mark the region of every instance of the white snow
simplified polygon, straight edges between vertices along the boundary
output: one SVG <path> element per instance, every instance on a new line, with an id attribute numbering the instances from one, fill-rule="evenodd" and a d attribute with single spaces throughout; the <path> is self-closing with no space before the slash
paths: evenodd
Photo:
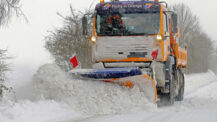
<path id="1" fill-rule="evenodd" d="M 40 91 L 39 95 L 40 93 L 44 97 L 49 99 L 53 99 L 59 101 L 63 101 L 71 105 L 73 109 L 79 112 L 87 114 L 115 114 L 119 113 L 130 112 L 141 111 L 145 109 L 153 109 L 157 106 L 147 100 L 144 93 L 140 92 L 138 87 L 131 89 L 126 88 L 118 85 L 96 81 L 86 81 L 82 80 L 74 79 L 68 75 L 64 72 L 60 70 L 60 68 L 55 65 L 43 65 L 38 71 L 34 78 L 34 82 Z"/>
<path id="2" fill-rule="evenodd" d="M 174 106 L 157 108 L 155 104 L 150 103 L 138 89 L 138 88 L 129 89 L 108 83 L 104 83 L 93 81 L 78 80 L 71 77 L 66 73 L 60 70 L 56 65 L 48 64 L 41 67 L 35 75 L 33 81 L 26 86 L 32 85 L 31 88 L 35 88 L 35 90 L 26 89 L 26 91 L 22 87 L 22 93 L 27 92 L 29 94 L 22 94 L 26 97 L 19 97 L 18 102 L 8 101 L 6 100 L 0 103 L 0 122 L 73 122 L 79 121 L 80 122 L 141 122 L 145 121 L 152 122 L 156 122 L 160 121 L 167 122 L 181 122 L 185 121 L 190 122 L 196 121 L 201 122 L 207 121 L 212 122 L 217 122 L 217 76 L 212 72 L 202 73 L 198 74 L 186 75 L 185 99 L 181 102 L 176 102 Z M 32 96 L 28 95 L 32 94 Z"/>
<path id="3" fill-rule="evenodd" d="M 208 73 L 204 73 L 189 75 L 186 76 L 186 91 L 185 100 L 181 102 L 176 102 L 174 106 L 168 107 L 164 107 L 156 109 L 152 111 L 148 111 L 133 113 L 117 115 L 99 116 L 92 116 L 91 118 L 87 119 L 82 119 L 78 121 L 87 122 L 120 122 L 133 122 L 131 121 L 138 122 L 157 122 L 161 121 L 166 122 L 203 122 L 207 121 L 212 122 L 216 122 L 217 120 L 217 87 L 217 78 L 215 74 L 213 72 L 209 71 Z"/>
<path id="4" fill-rule="evenodd" d="M 31 102 L 31 101 L 26 100 L 24 101 L 20 101 L 17 103 L 12 103 L 0 107 L 0 122 L 52 122 L 58 122 L 66 120 L 75 118 L 81 116 L 75 112 L 67 105 L 63 103 L 59 103 L 51 100 L 44 100 L 35 102 Z"/>
<path id="5" fill-rule="evenodd" d="M 188 75 L 184 77 L 186 77 L 185 94 L 192 94 L 192 93 L 197 91 L 195 90 L 199 90 L 200 88 L 210 84 L 210 83 L 215 82 L 216 82 L 217 78 L 217 76 L 211 71 L 206 72 L 208 73 L 203 73 Z"/>

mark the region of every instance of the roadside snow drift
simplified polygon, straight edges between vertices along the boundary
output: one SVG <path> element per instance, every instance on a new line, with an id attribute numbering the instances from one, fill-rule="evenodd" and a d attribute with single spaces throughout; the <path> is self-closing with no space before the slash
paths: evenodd
<path id="1" fill-rule="evenodd" d="M 104 114 L 125 113 L 139 111 L 147 111 L 151 110 L 156 109 L 156 105 L 149 102 L 146 98 L 144 93 L 139 91 L 139 88 L 135 87 L 132 89 L 125 88 L 118 85 L 96 81 L 87 81 L 75 79 L 66 73 L 61 70 L 58 66 L 50 64 L 46 64 L 39 68 L 38 72 L 34 77 L 34 81 L 35 85 L 38 90 L 40 95 L 47 99 L 53 99 L 59 101 L 63 101 L 67 103 L 71 106 L 73 110 L 83 113 L 90 114 Z"/>
<path id="2" fill-rule="evenodd" d="M 217 82 L 217 77 L 213 72 L 209 70 L 207 73 L 202 73 L 187 75 L 185 77 L 185 95 L 189 95 L 197 91 L 198 90 L 200 90 L 200 88 L 204 87 L 214 82 Z"/>

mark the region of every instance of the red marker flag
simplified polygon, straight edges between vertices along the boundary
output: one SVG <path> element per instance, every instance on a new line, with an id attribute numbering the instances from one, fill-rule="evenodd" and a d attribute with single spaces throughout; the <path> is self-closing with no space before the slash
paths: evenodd
<path id="1" fill-rule="evenodd" d="M 153 50 L 152 55 L 153 59 L 156 60 L 158 56 L 158 49 L 154 51 Z"/>
<path id="2" fill-rule="evenodd" d="M 78 62 L 77 57 L 75 56 L 69 61 L 73 64 L 73 68 L 75 68 L 79 65 Z"/>

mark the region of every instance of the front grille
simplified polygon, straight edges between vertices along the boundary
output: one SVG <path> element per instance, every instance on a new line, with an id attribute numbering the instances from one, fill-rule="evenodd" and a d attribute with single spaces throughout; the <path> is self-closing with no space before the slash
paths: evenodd
<path id="1" fill-rule="evenodd" d="M 151 53 L 153 49 L 153 42 L 154 42 L 153 38 L 140 36 L 138 37 L 102 37 L 98 38 L 97 42 L 95 46 L 94 54 L 96 59 L 98 60 L 109 59 L 119 59 L 133 57 L 151 58 Z"/>

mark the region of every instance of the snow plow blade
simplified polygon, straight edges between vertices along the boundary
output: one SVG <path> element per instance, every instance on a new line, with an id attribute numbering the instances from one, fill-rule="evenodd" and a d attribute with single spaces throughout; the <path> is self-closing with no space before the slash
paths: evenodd
<path id="1" fill-rule="evenodd" d="M 154 82 L 151 77 L 145 74 L 142 74 L 142 72 L 140 69 L 136 68 L 108 68 L 104 69 L 75 69 L 70 71 L 69 73 L 77 77 L 82 79 L 93 80 L 108 82 L 118 84 L 122 86 L 127 86 L 125 87 L 131 88 L 135 86 L 137 86 L 141 92 L 144 92 L 147 98 L 151 101 L 156 102 L 157 100 L 157 91 L 156 86 Z"/>

